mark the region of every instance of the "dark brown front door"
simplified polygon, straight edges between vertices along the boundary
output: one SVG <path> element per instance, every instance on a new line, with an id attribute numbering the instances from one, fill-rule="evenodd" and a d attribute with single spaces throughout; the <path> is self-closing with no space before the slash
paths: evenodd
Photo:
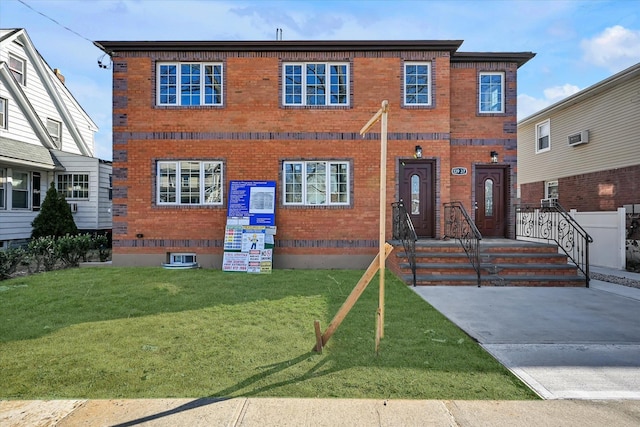
<path id="1" fill-rule="evenodd" d="M 506 227 L 506 192 L 505 169 L 501 167 L 476 167 L 476 174 L 475 194 L 476 200 L 475 221 L 479 231 L 485 237 L 505 237 Z"/>
<path id="2" fill-rule="evenodd" d="M 417 236 L 425 238 L 435 236 L 434 217 L 435 219 L 435 191 L 434 166 L 431 161 L 423 160 L 402 160 L 400 166 L 400 179 L 399 192 L 400 198 L 404 203 L 413 223 Z"/>

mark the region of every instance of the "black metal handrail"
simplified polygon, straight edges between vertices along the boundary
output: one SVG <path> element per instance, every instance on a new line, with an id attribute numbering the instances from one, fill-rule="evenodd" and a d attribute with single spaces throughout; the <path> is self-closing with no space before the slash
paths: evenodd
<path id="1" fill-rule="evenodd" d="M 402 200 L 392 203 L 393 213 L 393 231 L 392 229 L 393 239 L 401 240 L 411 268 L 413 279 L 413 286 L 416 287 L 416 247 L 417 235 L 414 226 Z"/>
<path id="2" fill-rule="evenodd" d="M 454 238 L 459 241 L 468 257 L 477 275 L 477 286 L 481 286 L 480 242 L 482 236 L 471 218 L 466 211 L 462 203 L 457 201 L 444 203 L 445 227 L 445 237 Z"/>
<path id="3" fill-rule="evenodd" d="M 560 248 L 585 276 L 585 283 L 588 288 L 590 280 L 589 265 L 589 245 L 594 240 L 575 219 L 558 203 L 554 202 L 544 206 L 532 204 L 515 205 L 516 221 L 516 238 L 521 237 L 529 239 L 552 241 Z"/>

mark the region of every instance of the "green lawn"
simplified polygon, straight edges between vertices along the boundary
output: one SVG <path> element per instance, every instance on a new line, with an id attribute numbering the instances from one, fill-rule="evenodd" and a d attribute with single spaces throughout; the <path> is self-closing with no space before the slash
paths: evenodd
<path id="1" fill-rule="evenodd" d="M 536 399 L 536 395 L 455 326 L 391 274 L 386 276 L 385 333 L 377 356 L 374 349 L 378 285 L 377 275 L 320 355 L 312 351 L 315 341 L 313 322 L 318 318 L 324 331 L 364 271 L 332 270 L 275 270 L 267 276 L 206 270 L 171 271 L 160 268 L 84 268 L 61 270 L 0 282 L 0 398 L 21 399 L 209 397 L 257 396 L 416 399 Z"/>

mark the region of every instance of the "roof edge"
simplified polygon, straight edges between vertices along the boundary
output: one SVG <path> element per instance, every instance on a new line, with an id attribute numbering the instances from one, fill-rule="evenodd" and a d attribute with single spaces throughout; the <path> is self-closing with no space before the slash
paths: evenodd
<path id="1" fill-rule="evenodd" d="M 574 104 L 586 98 L 594 96 L 610 87 L 610 86 L 625 82 L 627 80 L 632 78 L 637 75 L 640 75 L 640 63 L 635 64 L 615 74 L 581 90 L 565 98 L 531 114 L 517 122 L 517 126 L 528 124 L 534 121 L 538 121 L 541 117 L 549 115 L 553 112 Z"/>
<path id="2" fill-rule="evenodd" d="M 497 62 L 495 61 L 504 62 L 516 62 L 519 68 L 533 58 L 536 54 L 532 52 L 456 52 L 451 58 L 451 62 Z"/>
<path id="3" fill-rule="evenodd" d="M 130 51 L 264 51 L 360 51 L 378 50 L 387 51 L 410 50 L 432 50 L 456 52 L 464 40 L 376 40 L 348 41 L 344 40 L 330 41 L 288 41 L 278 40 L 276 41 L 95 41 L 94 45 L 107 53 Z"/>

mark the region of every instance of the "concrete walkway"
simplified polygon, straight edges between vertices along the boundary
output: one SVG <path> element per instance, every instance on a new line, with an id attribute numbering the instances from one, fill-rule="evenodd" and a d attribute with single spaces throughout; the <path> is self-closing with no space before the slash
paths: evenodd
<path id="1" fill-rule="evenodd" d="M 481 401 L 317 399 L 236 398 L 227 400 L 203 399 L 9 401 L 0 401 L 0 426 L 213 426 L 401 426 L 500 427 L 539 426 L 598 427 L 605 426 L 628 427 L 640 425 L 640 289 L 593 280 L 590 288 L 531 288 L 423 287 L 411 288 L 479 342 L 482 346 L 546 400 L 536 401 Z M 623 274 L 633 280 L 640 280 L 640 274 L 593 269 L 604 274 Z"/>
<path id="2" fill-rule="evenodd" d="M 413 289 L 428 302 L 477 341 L 491 354 L 545 399 L 640 399 L 640 289 L 592 280 L 589 288 L 473 287 L 417 287 Z M 621 272 L 626 277 L 640 281 L 640 274 Z M 605 274 L 620 274 L 615 271 L 593 268 Z"/>

